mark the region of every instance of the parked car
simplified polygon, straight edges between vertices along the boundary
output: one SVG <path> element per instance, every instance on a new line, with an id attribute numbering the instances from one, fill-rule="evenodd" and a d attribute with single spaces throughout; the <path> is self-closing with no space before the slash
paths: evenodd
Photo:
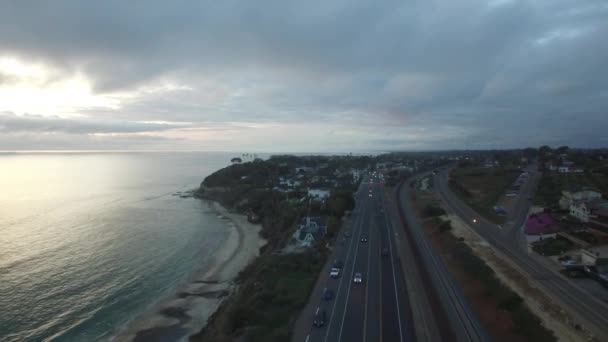
<path id="1" fill-rule="evenodd" d="M 362 283 L 362 274 L 358 272 L 356 272 L 353 281 L 355 283 Z"/>
<path id="2" fill-rule="evenodd" d="M 330 272 L 330 276 L 331 278 L 335 278 L 339 277 L 340 271 L 340 269 L 335 267 L 333 267 Z"/>
<path id="3" fill-rule="evenodd" d="M 324 326 L 326 318 L 326 314 L 325 310 L 319 310 L 321 311 L 317 311 L 317 312 L 314 319 L 313 324 L 316 327 L 320 327 Z"/>

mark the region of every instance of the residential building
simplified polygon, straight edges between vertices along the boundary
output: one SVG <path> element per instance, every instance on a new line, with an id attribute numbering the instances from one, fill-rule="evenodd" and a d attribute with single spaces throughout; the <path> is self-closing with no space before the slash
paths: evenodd
<path id="1" fill-rule="evenodd" d="M 320 217 L 311 217 L 307 216 L 307 217 L 302 218 L 298 229 L 293 235 L 296 245 L 303 247 L 310 247 L 314 242 L 319 240 L 325 235 L 326 231 L 326 226 L 323 222 Z"/>
<path id="2" fill-rule="evenodd" d="M 576 201 L 570 205 L 570 215 L 576 218 L 582 222 L 588 222 L 597 216 L 593 214 L 597 211 L 608 208 L 608 201 L 601 198 L 596 198 L 591 200 L 584 200 Z"/>
<path id="3" fill-rule="evenodd" d="M 329 198 L 330 194 L 330 191 L 328 190 L 314 189 L 309 189 L 308 192 L 308 196 L 314 199 L 321 200 L 323 201 Z"/>
<path id="4" fill-rule="evenodd" d="M 531 214 L 528 218 L 524 227 L 524 231 L 526 238 L 529 243 L 535 241 L 548 237 L 555 237 L 556 233 L 559 231 L 559 227 L 556 223 L 552 216 L 548 213 L 541 212 L 543 213 L 537 213 Z"/>
<path id="5" fill-rule="evenodd" d="M 562 197 L 559 203 L 562 210 L 568 209 L 576 202 L 586 201 L 590 201 L 596 199 L 598 199 L 602 197 L 601 193 L 590 189 L 582 189 L 577 191 L 575 190 L 566 190 L 562 191 Z"/>

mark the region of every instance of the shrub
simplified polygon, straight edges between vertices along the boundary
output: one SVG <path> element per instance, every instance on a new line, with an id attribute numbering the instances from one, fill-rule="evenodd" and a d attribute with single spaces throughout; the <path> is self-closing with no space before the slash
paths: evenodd
<path id="1" fill-rule="evenodd" d="M 447 220 L 448 221 L 443 221 L 439 226 L 439 231 L 442 232 L 450 231 L 452 228 L 451 221 Z"/>
<path id="2" fill-rule="evenodd" d="M 424 217 L 435 217 L 445 215 L 446 213 L 442 208 L 436 205 L 430 204 L 423 209 L 423 213 L 422 213 Z"/>

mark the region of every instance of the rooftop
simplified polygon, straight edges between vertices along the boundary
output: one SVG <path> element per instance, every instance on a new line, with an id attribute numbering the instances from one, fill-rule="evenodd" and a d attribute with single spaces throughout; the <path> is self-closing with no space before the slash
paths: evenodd
<path id="1" fill-rule="evenodd" d="M 524 233 L 528 235 L 537 235 L 554 233 L 559 230 L 553 218 L 550 214 L 546 213 L 536 213 L 530 215 L 525 225 L 524 229 Z"/>

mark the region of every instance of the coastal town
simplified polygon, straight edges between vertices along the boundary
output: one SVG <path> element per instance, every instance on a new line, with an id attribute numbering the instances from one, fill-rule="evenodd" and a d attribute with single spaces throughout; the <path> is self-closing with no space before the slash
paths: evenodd
<path id="1" fill-rule="evenodd" d="M 334 334 L 332 330 L 325 330 L 330 309 L 318 309 L 340 299 L 342 289 L 330 285 L 345 276 L 350 258 L 347 253 L 356 233 L 356 221 L 367 215 L 357 209 L 363 198 L 378 200 L 379 216 L 397 204 L 390 197 L 400 195 L 402 183 L 408 185 L 415 217 L 421 220 L 421 232 L 428 237 L 454 279 L 455 285 L 465 289 L 463 298 L 471 303 L 471 315 L 479 318 L 483 334 L 553 340 L 564 337 L 599 341 L 602 333 L 585 319 L 548 284 L 539 283 L 533 271 L 520 265 L 515 272 L 510 265 L 540 263 L 544 272 L 559 274 L 559 282 L 570 282 L 586 296 L 608 302 L 607 279 L 608 238 L 606 187 L 607 153 L 602 150 L 581 151 L 564 148 L 552 150 L 536 149 L 488 152 L 481 151 L 405 154 L 396 153 L 373 156 L 273 156 L 265 160 L 247 155 L 233 158 L 230 166 L 207 177 L 197 193 L 197 197 L 217 201 L 227 208 L 246 216 L 249 222 L 261 225 L 260 235 L 267 240 L 258 257 L 241 272 L 232 291 L 194 340 L 228 341 L 238 336 L 247 336 L 248 341 L 286 340 Z M 406 270 L 407 252 L 395 250 L 395 262 Z M 500 291 L 470 292 L 471 285 L 494 288 L 498 282 Z M 480 314 L 480 310 L 496 310 L 496 317 L 489 320 Z M 478 271 L 462 263 L 472 257 L 481 267 Z M 364 243 L 375 234 L 370 231 L 356 238 Z M 408 245 L 411 233 L 406 230 L 404 236 L 395 238 Z M 418 285 L 406 277 L 406 286 L 425 286 L 424 276 Z M 416 324 L 414 315 L 400 324 Z M 381 259 L 390 253 L 384 246 L 379 254 Z M 356 273 L 354 285 L 362 281 L 362 273 Z M 478 277 L 489 269 L 488 282 Z M 559 316 L 548 308 L 558 308 L 563 313 Z M 533 296 L 537 289 L 549 288 Z M 410 255 L 411 260 L 425 257 Z M 320 307 L 314 298 L 322 298 Z M 485 306 L 478 306 L 482 298 Z"/>

